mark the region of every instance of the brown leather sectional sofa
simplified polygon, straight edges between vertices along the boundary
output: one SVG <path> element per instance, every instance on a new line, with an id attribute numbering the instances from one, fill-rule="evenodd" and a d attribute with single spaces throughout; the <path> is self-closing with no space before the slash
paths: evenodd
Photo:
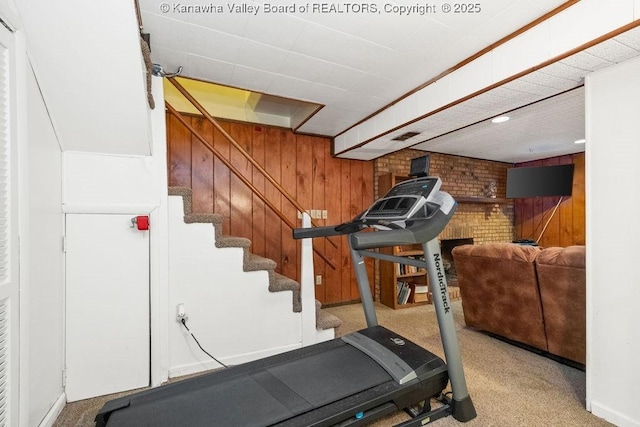
<path id="1" fill-rule="evenodd" d="M 465 321 L 467 325 L 544 351 L 581 364 L 585 364 L 586 329 L 585 272 L 585 246 L 580 246 L 539 248 L 539 247 L 506 243 L 489 243 L 480 245 L 463 245 L 455 247 L 452 252 L 458 276 Z"/>

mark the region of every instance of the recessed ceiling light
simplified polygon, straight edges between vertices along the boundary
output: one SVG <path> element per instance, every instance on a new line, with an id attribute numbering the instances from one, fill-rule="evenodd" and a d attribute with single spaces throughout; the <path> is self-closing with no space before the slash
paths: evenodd
<path id="1" fill-rule="evenodd" d="M 508 116 L 499 116 L 494 118 L 490 121 L 493 123 L 500 123 L 508 121 L 511 118 Z"/>
<path id="2" fill-rule="evenodd" d="M 586 139 L 579 139 L 573 142 L 576 144 L 584 144 L 586 141 Z"/>

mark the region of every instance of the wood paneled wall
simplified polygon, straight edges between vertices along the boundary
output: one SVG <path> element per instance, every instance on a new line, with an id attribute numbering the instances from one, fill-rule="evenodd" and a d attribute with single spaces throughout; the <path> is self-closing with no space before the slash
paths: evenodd
<path id="1" fill-rule="evenodd" d="M 286 129 L 219 120 L 220 125 L 291 195 L 307 210 L 327 210 L 327 219 L 313 219 L 318 226 L 336 224 L 349 220 L 373 203 L 373 162 L 367 162 L 334 158 L 330 154 L 330 139 L 296 134 Z M 184 127 L 171 115 L 167 114 L 168 165 L 169 185 L 188 187 L 193 189 L 193 212 L 216 213 L 224 215 L 223 234 L 245 237 L 252 240 L 251 252 L 275 260 L 278 264 L 277 271 L 286 276 L 300 281 L 299 241 L 292 240 L 292 231 L 256 196 Z M 344 237 L 333 237 L 337 249 L 323 239 L 314 239 L 313 245 L 336 265 L 335 271 L 318 256 L 314 256 L 315 274 L 322 276 L 322 284 L 315 286 L 316 298 L 323 303 L 336 303 L 357 300 L 359 296 L 353 272 L 348 245 Z M 209 122 L 198 116 L 185 116 L 193 127 L 224 156 L 294 223 L 301 225 L 296 210 Z M 368 260 L 368 269 L 372 278 L 373 262 Z"/>
<path id="2" fill-rule="evenodd" d="M 560 197 L 544 197 L 520 199 L 515 199 L 515 229 L 517 238 L 526 238 L 537 240 L 544 227 L 545 223 L 551 218 L 550 222 L 539 243 L 542 247 L 556 246 L 585 245 L 586 228 L 585 205 L 585 153 L 576 154 L 517 164 L 516 167 L 537 166 L 547 166 L 574 163 L 574 173 L 572 195 L 564 198 L 555 214 L 551 217 L 553 211 Z"/>

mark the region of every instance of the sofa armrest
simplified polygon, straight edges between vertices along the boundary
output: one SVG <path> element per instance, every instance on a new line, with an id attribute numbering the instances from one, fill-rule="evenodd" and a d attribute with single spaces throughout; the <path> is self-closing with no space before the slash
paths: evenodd
<path id="1" fill-rule="evenodd" d="M 547 343 L 544 329 L 541 304 L 534 262 L 540 251 L 539 247 L 502 243 L 489 243 L 480 245 L 461 245 L 454 248 L 452 252 L 457 272 L 465 321 L 467 325 L 547 351 Z"/>
<path id="2" fill-rule="evenodd" d="M 585 365 L 586 359 L 586 275 L 585 271 L 586 257 L 585 246 L 571 246 L 564 248 L 557 247 L 545 248 L 536 259 L 536 264 L 544 317 L 549 352 Z"/>

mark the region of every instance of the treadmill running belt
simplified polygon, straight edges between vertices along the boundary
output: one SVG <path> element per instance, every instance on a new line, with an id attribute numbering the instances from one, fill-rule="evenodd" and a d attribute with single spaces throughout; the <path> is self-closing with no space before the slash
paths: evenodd
<path id="1" fill-rule="evenodd" d="M 316 408 L 370 388 L 392 379 L 389 374 L 372 359 L 357 349 L 349 345 L 344 345 L 324 354 L 317 354 L 282 365 L 277 365 L 267 370 Z"/>
<path id="2" fill-rule="evenodd" d="M 314 354 L 286 363 L 267 366 L 248 375 L 213 383 L 208 387 L 199 387 L 177 395 L 159 396 L 113 412 L 109 419 L 109 426 L 177 426 L 181 425 L 193 427 L 206 426 L 231 426 L 256 427 L 274 424 L 391 380 L 389 374 L 367 355 L 348 345 L 343 345 L 321 354 Z"/>
<path id="3" fill-rule="evenodd" d="M 250 377 L 239 377 L 234 380 L 215 384 L 215 388 L 197 390 L 147 401 L 143 404 L 135 405 L 113 412 L 109 419 L 109 425 L 137 427 L 165 427 L 186 426 L 193 427 L 216 426 L 261 426 L 268 425 L 290 417 L 290 412 Z"/>

